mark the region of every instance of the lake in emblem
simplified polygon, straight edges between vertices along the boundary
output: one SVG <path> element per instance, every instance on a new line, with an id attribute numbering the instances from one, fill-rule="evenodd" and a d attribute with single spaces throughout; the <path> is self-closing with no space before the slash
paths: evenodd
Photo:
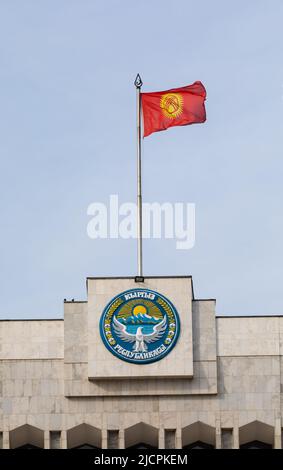
<path id="1" fill-rule="evenodd" d="M 111 300 L 104 310 L 100 320 L 100 332 L 102 340 L 109 351 L 120 359 L 129 362 L 137 364 L 148 364 L 159 360 L 165 357 L 174 347 L 177 341 L 180 330 L 180 321 L 177 311 L 171 302 L 165 297 L 157 292 L 147 289 L 131 289 L 120 294 Z"/>

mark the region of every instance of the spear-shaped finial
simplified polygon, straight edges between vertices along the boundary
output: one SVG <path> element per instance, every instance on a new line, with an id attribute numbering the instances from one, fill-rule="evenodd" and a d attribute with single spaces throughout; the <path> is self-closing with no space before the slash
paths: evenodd
<path id="1" fill-rule="evenodd" d="M 134 84 L 136 87 L 137 88 L 141 88 L 143 84 L 142 80 L 139 74 L 137 74 Z"/>

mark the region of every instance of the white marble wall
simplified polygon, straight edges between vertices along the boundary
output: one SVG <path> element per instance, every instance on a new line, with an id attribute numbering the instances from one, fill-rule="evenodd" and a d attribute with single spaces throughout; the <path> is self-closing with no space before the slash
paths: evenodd
<path id="1" fill-rule="evenodd" d="M 126 445 L 132 425 L 138 439 L 145 428 L 138 423 L 144 423 L 151 427 L 148 435 L 158 437 L 159 446 L 164 447 L 164 429 L 176 430 L 176 446 L 181 447 L 193 436 L 197 439 L 208 438 L 217 448 L 228 444 L 225 436 L 229 435 L 234 448 L 250 440 L 263 440 L 277 448 L 281 447 L 282 408 L 281 403 L 282 339 L 283 317 L 255 317 L 219 318 L 215 320 L 213 301 L 192 301 L 193 348 L 193 378 L 184 380 L 177 378 L 144 380 L 138 383 L 136 379 L 108 381 L 89 381 L 88 376 L 88 339 L 87 323 L 88 305 L 84 302 L 65 303 L 65 342 L 64 337 L 64 321 L 0 321 L 0 441 L 5 449 L 29 436 L 46 447 L 50 448 L 50 431 L 61 431 L 61 447 L 66 447 L 78 433 L 70 430 L 82 424 L 91 426 L 93 438 L 107 448 L 107 430 L 119 430 L 120 448 Z M 22 425 L 22 434 L 13 432 Z M 44 432 L 37 432 L 36 428 Z"/>

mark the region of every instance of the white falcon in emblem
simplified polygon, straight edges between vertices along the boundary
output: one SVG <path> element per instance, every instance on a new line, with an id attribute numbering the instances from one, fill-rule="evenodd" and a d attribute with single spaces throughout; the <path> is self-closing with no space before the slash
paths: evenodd
<path id="1" fill-rule="evenodd" d="M 126 342 L 135 343 L 133 347 L 133 352 L 146 352 L 148 348 L 145 343 L 149 343 L 154 342 L 159 339 L 160 339 L 164 332 L 167 326 L 167 321 L 166 316 L 157 324 L 153 327 L 153 331 L 147 335 L 142 332 L 142 326 L 137 328 L 137 330 L 135 334 L 130 333 L 126 331 L 126 325 L 119 322 L 114 315 L 113 320 L 113 327 L 116 333 L 122 340 Z"/>

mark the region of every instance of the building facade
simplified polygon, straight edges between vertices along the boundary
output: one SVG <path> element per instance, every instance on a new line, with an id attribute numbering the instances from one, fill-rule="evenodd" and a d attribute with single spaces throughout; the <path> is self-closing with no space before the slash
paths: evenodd
<path id="1" fill-rule="evenodd" d="M 215 299 L 195 300 L 191 276 L 180 277 L 118 278 L 87 278 L 87 301 L 64 301 L 64 320 L 4 320 L 0 322 L 0 448 L 36 447 L 45 448 L 115 448 L 148 447 L 164 449 L 197 448 L 260 448 L 264 447 L 281 448 L 282 420 L 281 390 L 282 386 L 283 316 L 221 317 L 215 315 Z M 148 363 L 136 363 L 122 359 L 106 345 L 102 338 L 101 317 L 110 301 L 129 291 L 155 292 L 169 300 L 178 312 L 180 328 L 174 347 L 162 358 Z M 150 340 L 142 337 L 145 341 L 129 345 L 128 359 L 132 351 L 147 351 L 143 357 L 149 357 Z M 166 324 L 156 321 L 159 325 L 150 327 L 159 342 Z M 116 323 L 113 331 L 120 335 L 126 332 L 126 326 L 119 331 Z"/>

